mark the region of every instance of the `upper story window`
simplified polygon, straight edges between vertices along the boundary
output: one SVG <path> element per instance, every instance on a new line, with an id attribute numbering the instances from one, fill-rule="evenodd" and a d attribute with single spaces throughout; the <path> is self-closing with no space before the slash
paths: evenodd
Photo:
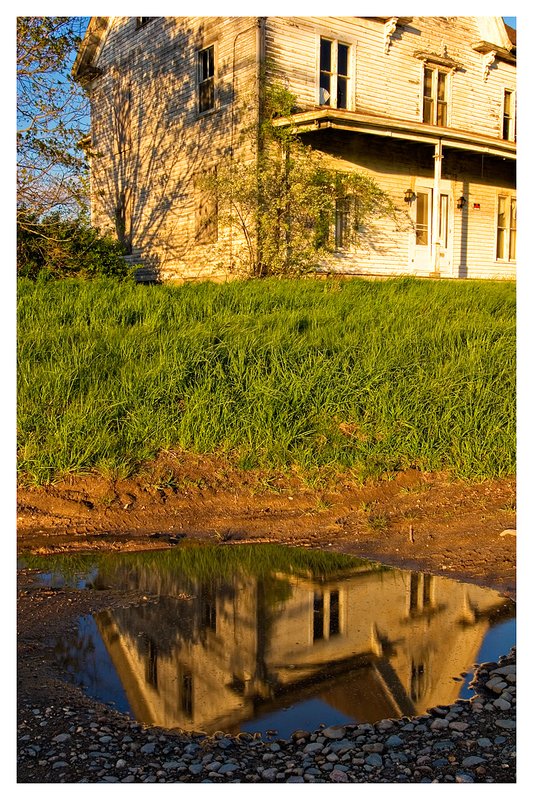
<path id="1" fill-rule="evenodd" d="M 204 113 L 215 108 L 215 47 L 212 45 L 197 52 L 198 95 L 198 107 L 199 113 Z"/>
<path id="2" fill-rule="evenodd" d="M 510 141 L 515 141 L 516 135 L 516 108 L 515 91 L 504 89 L 503 108 L 503 116 L 502 133 L 503 139 Z"/>
<path id="3" fill-rule="evenodd" d="M 152 20 L 156 18 L 154 17 L 136 17 L 136 28 L 138 29 L 143 27 L 147 24 Z"/>
<path id="4" fill-rule="evenodd" d="M 439 126 L 446 127 L 448 123 L 448 113 L 449 73 L 445 70 L 425 65 L 424 69 L 423 90 L 423 122 Z"/>
<path id="5" fill-rule="evenodd" d="M 321 37 L 320 42 L 319 93 L 319 104 L 341 109 L 346 109 L 350 108 L 351 86 L 350 67 L 351 49 L 349 45 L 333 40 Z"/>
<path id="6" fill-rule="evenodd" d="M 497 228 L 496 251 L 496 259 L 506 261 L 512 261 L 516 260 L 516 197 L 501 194 L 498 198 Z"/>

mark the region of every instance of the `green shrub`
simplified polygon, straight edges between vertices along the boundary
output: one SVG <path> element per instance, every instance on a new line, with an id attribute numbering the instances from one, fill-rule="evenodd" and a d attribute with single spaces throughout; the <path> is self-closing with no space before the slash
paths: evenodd
<path id="1" fill-rule="evenodd" d="M 103 235 L 96 229 L 90 226 L 83 217 L 72 219 L 63 218 L 57 211 L 40 220 L 30 213 L 20 213 L 17 222 L 17 270 L 19 276 L 33 279 L 60 278 L 71 276 L 87 278 L 101 276 L 127 277 L 131 271 L 124 258 L 124 249 L 120 243 L 108 235 Z"/>

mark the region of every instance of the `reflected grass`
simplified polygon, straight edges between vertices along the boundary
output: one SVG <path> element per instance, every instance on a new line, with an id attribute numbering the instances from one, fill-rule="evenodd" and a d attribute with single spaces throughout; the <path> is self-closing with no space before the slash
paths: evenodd
<path id="1" fill-rule="evenodd" d="M 209 545 L 185 542 L 173 549 L 120 554 L 116 553 L 37 556 L 27 554 L 21 557 L 21 565 L 63 579 L 69 586 L 76 586 L 79 579 L 97 570 L 100 582 L 112 584 L 114 574 L 123 574 L 124 570 L 141 571 L 164 578 L 178 576 L 202 583 L 232 579 L 237 575 L 252 576 L 256 578 L 267 577 L 275 573 L 292 574 L 296 577 L 307 577 L 320 580 L 360 570 L 379 571 L 387 568 L 374 562 L 341 554 L 272 544 L 244 545 Z"/>

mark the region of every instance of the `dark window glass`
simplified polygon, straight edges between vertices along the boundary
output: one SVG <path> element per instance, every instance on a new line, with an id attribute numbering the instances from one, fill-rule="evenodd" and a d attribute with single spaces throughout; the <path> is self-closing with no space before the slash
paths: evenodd
<path id="1" fill-rule="evenodd" d="M 340 615 L 339 594 L 339 590 L 330 592 L 330 623 L 329 632 L 330 636 L 338 635 L 340 632 Z"/>
<path id="2" fill-rule="evenodd" d="M 199 109 L 200 113 L 207 111 L 214 108 L 214 45 L 206 48 L 198 53 L 198 73 L 199 95 Z"/>
<path id="3" fill-rule="evenodd" d="M 337 81 L 337 108 L 343 109 L 347 109 L 347 103 L 348 99 L 347 95 L 348 83 L 347 78 L 338 76 Z"/>
<path id="4" fill-rule="evenodd" d="M 323 639 L 324 635 L 324 598 L 322 594 L 314 593 L 313 614 L 313 641 Z"/>
<path id="5" fill-rule="evenodd" d="M 348 76 L 348 58 L 349 46 L 342 44 L 338 44 L 338 65 L 337 70 L 339 75 L 344 76 Z"/>
<path id="6" fill-rule="evenodd" d="M 328 40 L 321 38 L 320 43 L 320 70 L 322 71 L 331 72 L 332 56 L 332 42 Z"/>

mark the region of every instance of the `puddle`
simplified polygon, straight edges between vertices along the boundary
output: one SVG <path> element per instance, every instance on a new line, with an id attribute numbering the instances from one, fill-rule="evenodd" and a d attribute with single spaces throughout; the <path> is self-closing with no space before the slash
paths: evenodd
<path id="1" fill-rule="evenodd" d="M 342 555 L 272 545 L 180 547 L 175 550 L 84 558 L 32 561 L 45 585 L 140 590 L 150 599 L 143 603 L 106 611 L 79 619 L 78 631 L 53 642 L 55 654 L 66 675 L 94 697 L 147 724 L 198 731 L 255 732 L 287 738 L 294 730 L 351 722 L 369 722 L 424 713 L 428 708 L 471 696 L 469 688 L 473 663 L 498 659 L 515 643 L 515 603 L 496 592 L 444 578 L 390 568 Z"/>

